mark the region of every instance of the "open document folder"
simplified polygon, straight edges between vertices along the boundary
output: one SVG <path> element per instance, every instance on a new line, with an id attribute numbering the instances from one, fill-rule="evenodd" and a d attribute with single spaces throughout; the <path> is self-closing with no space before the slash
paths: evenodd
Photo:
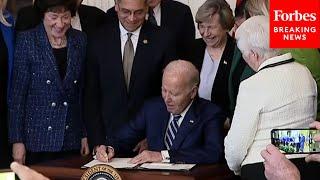
<path id="1" fill-rule="evenodd" d="M 95 159 L 84 165 L 83 168 L 87 168 L 100 164 L 104 164 L 112 166 L 113 168 L 120 169 L 141 169 L 160 170 L 189 170 L 195 166 L 197 164 L 182 164 L 162 163 L 145 163 L 140 165 L 128 163 L 129 162 L 131 158 L 113 158 L 112 160 L 106 163 L 102 162 L 99 161 Z"/>

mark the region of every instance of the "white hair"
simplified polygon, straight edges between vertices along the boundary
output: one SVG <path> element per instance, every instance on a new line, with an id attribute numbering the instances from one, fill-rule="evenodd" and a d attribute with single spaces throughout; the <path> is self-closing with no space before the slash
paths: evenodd
<path id="1" fill-rule="evenodd" d="M 253 16 L 248 19 L 241 24 L 237 30 L 235 34 L 235 37 L 237 41 L 237 45 L 243 54 L 246 52 L 253 51 L 259 55 L 261 57 L 263 57 L 263 59 L 267 59 L 276 56 L 280 54 L 280 50 L 278 49 L 274 49 L 270 48 L 270 32 L 269 28 L 270 26 L 269 21 L 269 17 L 265 16 Z"/>

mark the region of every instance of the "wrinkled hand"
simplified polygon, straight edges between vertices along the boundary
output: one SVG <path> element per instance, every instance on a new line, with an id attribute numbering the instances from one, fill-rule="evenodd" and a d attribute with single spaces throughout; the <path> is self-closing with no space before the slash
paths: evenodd
<path id="1" fill-rule="evenodd" d="M 21 164 L 25 164 L 26 152 L 26 151 L 25 147 L 23 143 L 14 143 L 13 145 L 12 154 L 13 160 Z"/>
<path id="2" fill-rule="evenodd" d="M 107 162 L 113 158 L 115 154 L 114 150 L 113 148 L 109 146 L 107 147 L 104 145 L 100 145 L 95 148 L 96 154 L 97 159 L 102 162 Z"/>
<path id="3" fill-rule="evenodd" d="M 137 152 L 137 150 L 139 154 L 143 152 L 144 150 L 148 150 L 148 145 L 146 137 L 145 139 L 144 139 L 141 141 L 134 147 L 133 152 Z"/>
<path id="4" fill-rule="evenodd" d="M 264 159 L 265 160 L 264 164 L 265 170 L 265 175 L 268 180 L 279 180 L 277 179 L 286 180 L 298 180 L 300 179 L 300 175 L 299 171 L 296 166 L 281 153 L 274 145 L 270 144 L 266 147 L 266 150 L 261 151 L 261 155 Z"/>
<path id="5" fill-rule="evenodd" d="M 144 150 L 144 151 L 133 158 L 129 161 L 129 163 L 136 164 L 141 164 L 147 162 L 161 162 L 163 160 L 162 157 L 161 153 L 160 152 Z"/>
<path id="6" fill-rule="evenodd" d="M 81 141 L 81 145 L 80 154 L 83 156 L 85 156 L 89 154 L 89 152 L 90 152 L 88 143 L 87 138 L 82 138 Z"/>
<path id="7" fill-rule="evenodd" d="M 320 154 L 312 154 L 308 155 L 305 159 L 306 162 L 317 161 L 315 162 L 320 162 Z M 319 130 L 320 130 L 320 122 L 316 121 L 312 123 L 308 126 L 311 128 L 315 128 Z M 320 134 L 318 134 L 314 136 L 313 139 L 314 141 L 319 142 L 320 142 Z"/>
<path id="8" fill-rule="evenodd" d="M 21 180 L 49 180 L 48 178 L 37 172 L 31 169 L 26 166 L 20 164 L 16 162 L 12 162 L 10 166 L 10 167 L 14 173 L 15 172 Z"/>

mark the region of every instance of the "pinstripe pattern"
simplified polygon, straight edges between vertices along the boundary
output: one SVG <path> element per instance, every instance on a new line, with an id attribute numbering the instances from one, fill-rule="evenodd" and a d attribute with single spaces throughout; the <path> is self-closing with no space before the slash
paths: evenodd
<path id="1" fill-rule="evenodd" d="M 177 133 L 179 127 L 178 122 L 178 121 L 181 117 L 181 115 L 174 115 L 174 117 L 172 121 L 170 122 L 168 127 L 167 130 L 165 137 L 165 146 L 166 146 L 169 151 L 171 147 L 175 138 L 175 136 Z"/>
<path id="2" fill-rule="evenodd" d="M 52 50 L 45 33 L 44 26 L 41 24 L 34 29 L 29 31 L 19 33 L 17 37 L 13 75 L 13 91 L 11 100 L 9 106 L 9 138 L 11 143 L 22 142 L 25 144 L 27 151 L 37 152 L 46 151 L 51 152 L 65 150 L 80 149 L 80 141 L 83 136 L 84 131 L 80 113 L 80 92 L 82 81 L 81 74 L 85 53 L 86 39 L 83 33 L 72 29 L 67 32 L 68 44 L 67 58 L 68 64 L 65 78 L 62 82 L 59 75 L 58 70 Z"/>

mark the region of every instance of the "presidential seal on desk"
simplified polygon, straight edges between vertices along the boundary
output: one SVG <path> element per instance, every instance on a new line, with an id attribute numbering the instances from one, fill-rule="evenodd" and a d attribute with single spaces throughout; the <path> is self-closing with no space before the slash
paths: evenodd
<path id="1" fill-rule="evenodd" d="M 92 167 L 91 167 L 85 171 L 81 178 L 81 180 L 122 180 L 122 179 L 117 171 L 117 170 L 112 167 L 108 165 L 104 165 L 100 164 L 101 165 L 96 165 Z"/>

